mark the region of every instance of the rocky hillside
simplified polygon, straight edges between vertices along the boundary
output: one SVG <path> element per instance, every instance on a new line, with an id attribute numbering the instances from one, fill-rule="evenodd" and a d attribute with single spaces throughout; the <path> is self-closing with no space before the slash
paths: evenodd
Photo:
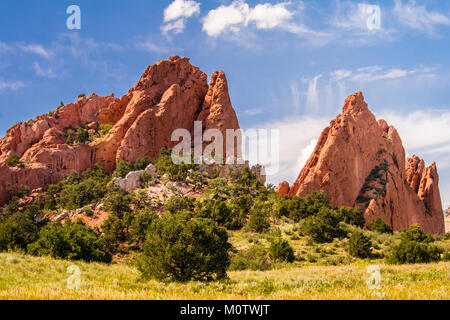
<path id="1" fill-rule="evenodd" d="M 18 123 L 7 131 L 7 135 L 0 140 L 0 205 L 6 204 L 15 189 L 26 185 L 32 190 L 56 183 L 73 170 L 80 172 L 99 164 L 109 173 L 113 171 L 118 158 L 133 162 L 140 157 L 146 157 L 151 160 L 158 156 L 160 149 L 173 147 L 178 142 L 171 142 L 171 134 L 175 129 L 183 128 L 193 132 L 194 121 L 203 121 L 203 129 L 218 128 L 223 132 L 227 129 L 239 129 L 239 123 L 229 97 L 226 77 L 223 71 L 213 73 L 209 86 L 206 74 L 190 63 L 188 58 L 173 56 L 148 67 L 134 87 L 119 99 L 112 95 L 104 97 L 93 94 L 87 97 L 82 94 L 76 102 L 61 106 L 55 111 L 39 116 L 32 120 Z"/>
<path id="2" fill-rule="evenodd" d="M 342 114 L 338 115 L 322 133 L 313 153 L 293 185 L 284 182 L 277 188 L 280 194 L 304 196 L 316 190 L 322 190 L 328 194 L 333 205 L 358 206 L 364 210 L 367 224 L 379 216 L 395 230 L 405 229 L 414 224 L 418 224 L 425 232 L 437 234 L 444 233 L 444 220 L 438 183 L 439 180 L 435 163 L 426 168 L 423 160 L 416 156 L 406 159 L 401 139 L 395 128 L 387 124 L 385 120 L 377 120 L 368 108 L 362 93 L 358 92 L 348 97 L 345 102 Z"/>

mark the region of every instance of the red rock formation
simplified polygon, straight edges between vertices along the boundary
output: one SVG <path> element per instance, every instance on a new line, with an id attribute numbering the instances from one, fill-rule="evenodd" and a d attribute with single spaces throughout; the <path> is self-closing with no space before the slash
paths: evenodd
<path id="1" fill-rule="evenodd" d="M 93 94 L 86 98 L 80 98 L 75 102 L 59 108 L 52 114 L 46 114 L 24 123 L 20 123 L 7 131 L 7 136 L 0 139 L 0 204 L 6 203 L 10 197 L 8 191 L 15 186 L 26 185 L 33 189 L 57 182 L 73 170 L 80 172 L 92 167 L 96 163 L 100 164 L 109 172 L 113 171 L 118 158 L 130 161 L 146 156 L 150 159 L 157 157 L 161 148 L 171 148 L 179 142 L 171 142 L 171 134 L 175 129 L 183 128 L 193 132 L 194 121 L 204 121 L 204 129 L 217 128 L 223 132 L 227 129 L 239 129 L 239 124 L 230 100 L 226 78 L 223 71 L 214 73 L 209 87 L 206 74 L 189 63 L 189 59 L 174 56 L 148 67 L 134 87 L 120 99 L 113 96 L 101 97 Z M 93 133 L 99 124 L 109 124 L 113 126 L 106 136 L 85 144 L 66 145 L 68 129 L 86 125 Z M 6 166 L 5 160 L 13 154 L 18 155 L 26 168 Z"/>
<path id="2" fill-rule="evenodd" d="M 331 203 L 336 206 L 360 206 L 364 211 L 367 224 L 378 216 L 396 230 L 405 229 L 414 224 L 419 224 L 425 232 L 439 234 L 444 232 L 444 223 L 438 183 L 438 176 L 435 163 L 426 169 L 423 161 L 416 157 L 405 161 L 405 152 L 400 138 L 395 128 L 389 125 L 383 120 L 377 121 L 374 115 L 370 112 L 361 91 L 347 98 L 341 115 L 331 121 L 330 126 L 324 129 L 314 151 L 296 181 L 289 189 L 289 195 L 303 196 L 318 190 L 326 192 L 330 197 Z"/>
<path id="3" fill-rule="evenodd" d="M 284 196 L 289 194 L 290 187 L 288 182 L 284 181 L 283 182 L 279 184 L 278 189 L 277 187 L 276 191 L 279 195 Z"/>

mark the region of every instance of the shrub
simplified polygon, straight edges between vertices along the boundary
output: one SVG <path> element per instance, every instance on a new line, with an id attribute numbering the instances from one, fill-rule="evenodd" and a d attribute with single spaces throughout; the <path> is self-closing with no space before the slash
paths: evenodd
<path id="1" fill-rule="evenodd" d="M 226 277 L 226 270 L 230 263 L 228 252 L 232 246 L 228 243 L 228 233 L 209 219 L 191 219 L 185 214 L 166 214 L 162 218 L 154 220 L 147 234 L 147 238 L 144 244 L 144 252 L 138 264 L 138 268 L 144 278 L 153 278 L 164 281 L 175 281 L 182 282 L 192 280 L 205 280 L 220 279 Z"/>
<path id="2" fill-rule="evenodd" d="M 362 228 L 363 227 L 365 223 L 364 214 L 359 208 L 355 207 L 347 207 L 343 206 L 336 210 L 336 212 L 338 217 L 340 221 L 357 226 Z"/>
<path id="3" fill-rule="evenodd" d="M 391 253 L 388 257 L 388 262 L 394 264 L 421 263 L 436 262 L 440 260 L 440 256 L 441 250 L 437 247 L 433 245 L 418 242 L 414 241 L 403 241 L 399 244 L 394 246 Z"/>
<path id="4" fill-rule="evenodd" d="M 141 209 L 135 213 L 135 215 L 131 224 L 130 231 L 133 240 L 139 244 L 142 244 L 145 240 L 146 234 L 152 222 L 157 219 L 156 213 L 150 210 L 146 209 Z"/>
<path id="5" fill-rule="evenodd" d="M 350 255 L 356 257 L 365 258 L 370 257 L 372 244 L 370 239 L 366 236 L 365 236 L 363 232 L 357 231 L 352 234 L 349 240 L 348 251 Z"/>
<path id="6" fill-rule="evenodd" d="M 124 223 L 118 216 L 112 215 L 101 225 L 101 229 L 106 245 L 106 249 L 111 253 L 116 252 L 118 248 L 120 243 L 126 240 L 126 232 Z"/>
<path id="7" fill-rule="evenodd" d="M 272 238 L 270 249 L 270 257 L 275 261 L 289 262 L 289 263 L 293 262 L 295 258 L 293 249 L 287 240 L 280 238 L 282 237 L 278 237 L 273 239 Z"/>
<path id="8" fill-rule="evenodd" d="M 103 137 L 107 135 L 113 126 L 110 124 L 100 124 L 100 136 Z"/>
<path id="9" fill-rule="evenodd" d="M 450 252 L 448 251 L 444 252 L 444 253 L 442 257 L 442 261 L 446 261 L 446 262 L 450 261 Z"/>
<path id="10" fill-rule="evenodd" d="M 393 232 L 392 228 L 388 225 L 380 218 L 376 218 L 376 219 L 369 223 L 367 227 L 368 227 L 368 229 L 375 232 L 382 233 L 393 234 Z"/>
<path id="11" fill-rule="evenodd" d="M 266 214 L 265 213 L 261 208 L 255 207 L 252 211 L 250 215 L 249 223 L 249 227 L 254 231 L 260 233 L 265 231 L 269 229 L 270 228 L 270 224 Z"/>
<path id="12" fill-rule="evenodd" d="M 26 249 L 27 245 L 32 242 L 36 240 L 37 236 L 38 230 L 37 226 L 33 222 L 32 217 L 27 215 L 23 213 L 17 212 L 12 215 L 6 219 L 0 222 L 0 251 L 12 250 L 19 249 Z"/>
<path id="13" fill-rule="evenodd" d="M 16 167 L 21 165 L 23 163 L 20 160 L 19 156 L 15 154 L 10 155 L 5 161 L 6 165 L 10 167 Z"/>
<path id="14" fill-rule="evenodd" d="M 394 264 L 419 263 L 439 262 L 442 250 L 436 246 L 431 244 L 434 240 L 430 234 L 423 233 L 419 226 L 414 225 L 401 234 L 401 242 L 393 247 L 391 252 L 387 259 L 388 262 Z"/>
<path id="15" fill-rule="evenodd" d="M 241 228 L 243 225 L 245 217 L 245 213 L 234 205 L 228 203 L 222 198 L 203 201 L 197 201 L 196 206 L 194 213 L 195 217 L 207 218 L 211 219 L 220 225 L 226 227 L 224 228 L 235 230 Z"/>
<path id="16" fill-rule="evenodd" d="M 78 95 L 78 98 L 84 98 L 86 95 L 83 93 L 82 93 Z"/>
<path id="17" fill-rule="evenodd" d="M 164 209 L 169 212 L 173 214 L 174 214 L 180 211 L 186 210 L 191 211 L 189 210 L 193 210 L 194 206 L 195 199 L 193 198 L 176 196 L 172 196 L 164 205 Z"/>
<path id="18" fill-rule="evenodd" d="M 69 133 L 66 140 L 66 144 L 72 145 L 74 141 L 73 136 L 73 134 L 71 133 Z"/>
<path id="19" fill-rule="evenodd" d="M 128 194 L 124 194 L 121 190 L 114 192 L 108 196 L 104 202 L 105 206 L 108 211 L 112 212 L 116 215 L 121 218 L 127 213 L 131 213 L 131 209 L 130 204 L 133 200 L 132 196 Z"/>
<path id="20" fill-rule="evenodd" d="M 160 152 L 160 158 L 156 159 L 154 163 L 157 173 L 161 175 L 167 174 L 171 180 L 185 180 L 188 174 L 189 169 L 193 169 L 197 167 L 192 164 L 177 164 L 173 163 L 171 155 L 171 149 L 162 149 Z"/>
<path id="21" fill-rule="evenodd" d="M 89 141 L 89 134 L 88 129 L 85 129 L 81 127 L 79 127 L 77 131 L 76 138 L 75 137 L 75 142 L 80 144 Z"/>
<path id="22" fill-rule="evenodd" d="M 123 178 L 130 172 L 134 170 L 134 166 L 132 163 L 119 158 L 116 165 L 116 168 L 113 174 L 113 177 L 122 178 Z"/>
<path id="23" fill-rule="evenodd" d="M 230 270 L 258 270 L 262 271 L 267 270 L 271 267 L 270 262 L 268 258 L 269 257 L 267 249 L 263 245 L 259 244 L 256 244 L 251 247 L 247 249 L 240 250 L 235 254 L 231 257 L 230 266 Z"/>
<path id="24" fill-rule="evenodd" d="M 107 185 L 110 179 L 108 175 L 104 171 L 102 167 L 97 165 L 92 169 L 86 170 L 81 176 L 74 172 L 56 185 L 50 185 L 47 190 L 47 194 L 50 200 L 46 206 L 49 209 L 55 209 L 56 205 L 71 210 L 83 207 L 96 201 L 104 197 L 107 191 Z"/>
<path id="25" fill-rule="evenodd" d="M 313 241 L 321 243 L 333 241 L 334 238 L 339 237 L 343 235 L 343 231 L 339 227 L 339 219 L 333 210 L 328 208 L 321 208 L 317 215 L 311 216 L 306 219 L 301 226 L 301 232 L 306 235 L 310 236 L 313 240 Z"/>
<path id="26" fill-rule="evenodd" d="M 434 241 L 432 235 L 430 234 L 424 233 L 418 225 L 412 225 L 410 228 L 402 232 L 401 237 L 402 241 L 414 241 L 419 242 L 430 243 Z"/>
<path id="27" fill-rule="evenodd" d="M 138 171 L 139 170 L 144 170 L 150 163 L 150 162 L 147 157 L 143 157 L 136 159 L 136 160 L 134 164 L 134 170 Z"/>
<path id="28" fill-rule="evenodd" d="M 35 242 L 28 245 L 28 252 L 33 255 L 40 256 L 49 255 L 55 258 L 73 260 L 83 260 L 89 262 L 93 261 L 109 263 L 111 260 L 111 255 L 105 251 L 105 242 L 103 238 L 91 228 L 80 224 L 67 224 L 63 226 L 55 224 L 52 224 L 41 229 L 39 233 L 39 239 Z"/>

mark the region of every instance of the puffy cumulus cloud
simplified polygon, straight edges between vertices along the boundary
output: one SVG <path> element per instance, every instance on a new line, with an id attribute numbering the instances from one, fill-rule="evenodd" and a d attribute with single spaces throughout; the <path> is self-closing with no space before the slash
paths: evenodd
<path id="1" fill-rule="evenodd" d="M 200 13 L 200 3 L 195 1 L 187 0 L 174 0 L 164 11 L 164 22 L 168 22 L 182 18 L 189 18 L 194 15 Z"/>
<path id="2" fill-rule="evenodd" d="M 186 20 L 191 17 L 200 13 L 200 3 L 190 0 L 174 0 L 164 11 L 164 20 L 165 24 L 161 26 L 161 30 L 163 34 L 167 34 L 172 31 L 176 34 L 184 31 Z"/>
<path id="3" fill-rule="evenodd" d="M 226 31 L 231 31 L 235 32 L 239 31 L 241 26 L 247 26 L 248 22 L 248 18 L 249 8 L 248 4 L 242 1 L 234 1 L 231 5 L 227 6 L 223 5 L 213 10 L 209 11 L 207 15 L 203 20 L 203 29 L 209 36 L 213 37 L 217 37 L 222 33 Z"/>
<path id="4" fill-rule="evenodd" d="M 268 3 L 263 4 L 259 4 L 249 11 L 249 21 L 254 22 L 258 29 L 272 29 L 287 21 L 291 19 L 294 13 L 289 11 L 286 7 L 289 3 L 282 3 L 274 5 Z"/>
<path id="5" fill-rule="evenodd" d="M 252 8 L 243 0 L 237 0 L 228 5 L 223 5 L 208 12 L 207 16 L 203 20 L 203 31 L 207 33 L 209 37 L 217 37 L 226 32 L 239 32 L 242 28 L 246 28 L 250 24 L 254 24 L 257 29 L 266 30 L 278 28 L 286 30 L 293 33 L 314 33 L 312 30 L 300 24 L 294 23 L 292 19 L 296 12 L 288 9 L 292 2 L 284 2 L 276 4 L 267 3 L 259 4 Z"/>
<path id="6" fill-rule="evenodd" d="M 415 1 L 410 1 L 404 5 L 402 0 L 395 0 L 395 4 L 394 13 L 398 19 L 399 23 L 410 28 L 418 30 L 427 33 L 431 34 L 435 32 L 435 28 L 440 25 L 449 26 L 450 24 L 450 18 L 447 16 L 437 11 L 429 11 L 425 5 L 417 5 Z"/>

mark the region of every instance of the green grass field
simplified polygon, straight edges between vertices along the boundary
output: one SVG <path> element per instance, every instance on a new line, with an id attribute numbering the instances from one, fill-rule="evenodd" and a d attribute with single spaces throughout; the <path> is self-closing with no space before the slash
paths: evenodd
<path id="1" fill-rule="evenodd" d="M 450 299 L 450 262 L 421 265 L 409 265 L 395 266 L 379 264 L 381 271 L 381 281 L 379 289 L 369 289 L 366 282 L 369 277 L 367 270 L 368 262 L 360 260 L 348 265 L 338 266 L 287 266 L 279 269 L 266 271 L 240 271 L 228 272 L 229 280 L 208 283 L 192 282 L 181 284 L 173 283 L 167 284 L 154 281 L 141 281 L 137 269 L 125 263 L 118 263 L 110 265 L 56 260 L 44 257 L 33 257 L 16 253 L 1 253 L 0 258 L 0 299 L 93 299 L 97 300 L 140 299 L 192 299 L 196 300 L 209 299 L 386 299 Z M 77 265 L 81 271 L 80 280 L 81 286 L 79 290 L 67 288 L 67 279 L 72 275 L 66 271 L 70 265 Z"/>

